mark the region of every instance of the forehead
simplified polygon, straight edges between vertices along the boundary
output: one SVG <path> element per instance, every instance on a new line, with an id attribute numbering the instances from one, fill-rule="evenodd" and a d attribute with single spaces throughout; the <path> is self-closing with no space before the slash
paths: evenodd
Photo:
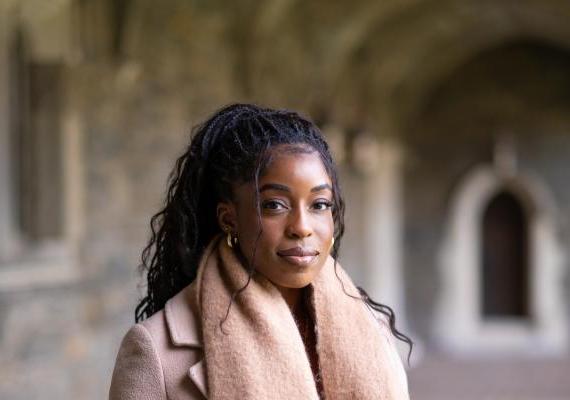
<path id="1" fill-rule="evenodd" d="M 311 148 L 293 149 L 289 147 L 282 147 L 271 151 L 268 161 L 259 180 L 264 182 L 275 181 L 278 183 L 303 184 L 304 183 L 309 184 L 313 183 L 316 185 L 327 183 L 330 185 L 331 181 L 319 153 Z"/>

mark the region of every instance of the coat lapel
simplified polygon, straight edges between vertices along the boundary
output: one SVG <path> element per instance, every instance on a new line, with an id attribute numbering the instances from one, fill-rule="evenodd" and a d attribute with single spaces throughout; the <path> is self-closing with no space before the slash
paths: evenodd
<path id="1" fill-rule="evenodd" d="M 201 359 L 200 361 L 189 368 L 188 375 L 193 382 L 207 400 L 206 372 L 204 360 L 205 359 Z"/>
<path id="2" fill-rule="evenodd" d="M 193 300 L 193 285 L 190 285 L 168 300 L 165 305 L 165 312 L 167 325 L 169 330 L 171 339 L 174 345 L 179 346 L 185 346 L 201 348 L 202 342 L 200 332 L 200 322 L 198 317 L 197 306 Z"/>
<path id="3" fill-rule="evenodd" d="M 199 318 L 195 284 L 191 284 L 166 302 L 165 307 L 165 311 L 166 321 L 172 343 L 176 346 L 183 347 L 189 347 L 199 349 L 203 347 L 201 336 L 200 322 Z M 198 361 L 189 367 L 188 372 L 189 377 L 205 398 L 207 398 L 207 386 L 205 364 L 202 356 Z"/>

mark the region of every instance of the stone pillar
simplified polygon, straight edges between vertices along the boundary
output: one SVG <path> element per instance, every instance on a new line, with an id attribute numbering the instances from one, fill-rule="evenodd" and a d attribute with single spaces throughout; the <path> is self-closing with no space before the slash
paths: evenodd
<path id="1" fill-rule="evenodd" d="M 363 233 L 361 245 L 366 272 L 366 288 L 373 299 L 389 306 L 396 312 L 398 330 L 406 331 L 406 318 L 402 263 L 403 236 L 402 161 L 402 154 L 401 149 L 397 143 L 387 140 L 379 140 L 372 136 L 364 135 L 357 139 L 354 148 L 354 164 L 362 173 L 362 209 Z"/>
<path id="2" fill-rule="evenodd" d="M 13 204 L 12 192 L 10 189 L 12 185 L 11 178 L 12 172 L 11 168 L 10 151 L 12 147 L 11 141 L 10 122 L 10 81 L 9 72 L 10 61 L 9 57 L 10 41 L 10 29 L 11 27 L 7 3 L 0 2 L 0 265 L 4 259 L 9 257 L 12 244 L 11 242 L 13 226 L 12 210 Z"/>

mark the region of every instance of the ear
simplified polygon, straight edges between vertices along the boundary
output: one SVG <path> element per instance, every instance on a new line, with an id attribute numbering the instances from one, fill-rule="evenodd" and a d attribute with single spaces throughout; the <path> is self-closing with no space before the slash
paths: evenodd
<path id="1" fill-rule="evenodd" d="M 237 228 L 237 217 L 236 208 L 234 203 L 229 201 L 218 202 L 217 209 L 217 218 L 220 229 L 224 232 L 227 232 L 228 228 L 232 232 L 236 232 Z"/>

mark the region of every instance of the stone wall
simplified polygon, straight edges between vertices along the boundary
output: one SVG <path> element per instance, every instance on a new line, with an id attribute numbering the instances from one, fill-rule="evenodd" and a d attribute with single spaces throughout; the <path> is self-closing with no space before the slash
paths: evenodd
<path id="1" fill-rule="evenodd" d="M 438 266 L 445 225 L 454 192 L 468 172 L 480 165 L 492 165 L 496 146 L 505 135 L 511 137 L 517 162 L 517 169 L 525 173 L 531 173 L 543 182 L 553 196 L 557 226 L 557 236 L 563 248 L 568 248 L 568 204 L 570 194 L 565 183 L 568 172 L 567 160 L 570 155 L 570 121 L 569 117 L 570 101 L 567 95 L 570 84 L 566 72 L 570 64 L 570 54 L 554 47 L 525 40 L 480 54 L 456 70 L 434 90 L 419 118 L 411 123 L 406 138 L 409 157 L 405 175 L 406 199 L 406 268 L 410 318 L 421 332 L 428 336 L 433 327 L 434 303 L 443 282 Z M 568 292 L 569 276 L 564 274 L 564 286 Z"/>
<path id="2" fill-rule="evenodd" d="M 63 19 L 73 15 L 69 30 L 49 26 L 50 18 L 25 18 L 30 11 L 52 13 L 53 9 L 34 7 L 34 0 L 10 1 L 0 9 L 29 31 L 36 60 L 57 59 L 64 67 L 65 102 L 61 116 L 63 143 L 73 142 L 71 178 L 66 180 L 67 232 L 75 255 L 73 278 L 56 284 L 31 284 L 0 291 L 0 397 L 14 399 L 105 398 L 115 357 L 122 336 L 134 321 L 134 308 L 144 289 L 137 271 L 141 250 L 148 238 L 150 216 L 160 208 L 172 164 L 187 144 L 192 126 L 223 104 L 242 100 L 303 110 L 324 125 L 337 127 L 351 144 L 362 133 L 400 144 L 403 159 L 404 211 L 403 250 L 403 270 L 409 329 L 429 348 L 435 297 L 440 287 L 436 258 L 450 193 L 466 171 L 474 165 L 491 160 L 494 135 L 503 130 L 514 133 L 521 165 L 538 173 L 552 191 L 560 208 L 560 239 L 567 245 L 570 193 L 565 185 L 570 149 L 567 79 L 564 74 L 570 33 L 568 4 L 557 1 L 431 1 L 423 0 L 380 2 L 361 0 L 347 2 L 278 0 L 257 2 L 167 0 L 159 3 L 148 0 L 116 2 L 94 1 L 58 1 Z M 355 270 L 366 261 L 358 246 L 372 230 L 362 226 L 369 212 L 358 200 L 368 176 L 359 172 L 349 159 L 341 166 L 351 200 L 344 262 Z M 521 37 L 533 37 L 538 44 L 501 48 L 502 43 L 517 43 Z M 511 82 L 506 96 L 497 95 L 501 82 Z M 59 32 L 42 41 L 41 28 Z M 59 37 L 67 51 L 53 50 Z M 362 271 L 356 271 L 357 280 L 367 281 Z M 366 198 L 367 208 L 375 203 Z M 34 281 L 32 269 L 27 279 Z"/>

